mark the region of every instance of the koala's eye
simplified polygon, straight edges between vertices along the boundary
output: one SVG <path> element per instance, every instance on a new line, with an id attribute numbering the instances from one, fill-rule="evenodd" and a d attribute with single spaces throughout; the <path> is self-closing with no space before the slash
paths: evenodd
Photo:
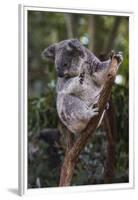
<path id="1" fill-rule="evenodd" d="M 63 67 L 67 67 L 67 63 L 65 63 L 64 62 Z"/>

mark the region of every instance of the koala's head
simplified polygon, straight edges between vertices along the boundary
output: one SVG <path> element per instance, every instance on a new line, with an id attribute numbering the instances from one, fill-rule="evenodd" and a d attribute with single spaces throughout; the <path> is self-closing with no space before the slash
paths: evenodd
<path id="1" fill-rule="evenodd" d="M 55 66 L 57 74 L 60 77 L 66 77 L 66 78 L 70 77 L 74 77 L 79 75 L 81 71 L 82 61 L 83 63 L 84 52 L 84 48 L 82 44 L 76 39 L 68 39 L 70 40 L 65 40 L 51 45 L 43 51 L 43 57 L 47 58 L 55 63 Z"/>

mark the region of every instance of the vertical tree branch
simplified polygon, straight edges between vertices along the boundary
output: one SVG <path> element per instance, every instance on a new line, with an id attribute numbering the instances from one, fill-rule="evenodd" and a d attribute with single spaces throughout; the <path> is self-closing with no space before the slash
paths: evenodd
<path id="1" fill-rule="evenodd" d="M 71 133 L 68 129 L 67 132 L 67 141 L 66 146 L 67 144 L 66 149 L 66 154 L 69 152 L 73 145 L 74 141 L 74 137 L 73 133 Z"/>
<path id="2" fill-rule="evenodd" d="M 105 175 L 104 179 L 105 183 L 111 183 L 113 181 L 115 170 L 115 153 L 116 143 L 117 127 L 116 119 L 115 114 L 115 108 L 114 104 L 112 100 L 112 97 L 110 97 L 109 102 L 109 108 L 110 109 L 106 110 L 103 121 L 104 121 L 104 128 L 106 133 L 107 141 L 107 154 L 105 164 Z M 103 56 L 99 59 L 102 61 L 105 61 L 107 59 L 105 55 L 101 55 Z"/>

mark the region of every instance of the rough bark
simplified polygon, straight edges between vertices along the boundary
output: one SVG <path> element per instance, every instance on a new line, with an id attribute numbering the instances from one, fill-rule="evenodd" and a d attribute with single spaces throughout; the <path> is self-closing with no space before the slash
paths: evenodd
<path id="1" fill-rule="evenodd" d="M 112 99 L 112 97 L 111 95 L 109 102 L 109 108 L 106 112 L 103 119 L 104 128 L 106 133 L 107 141 L 107 152 L 105 164 L 104 181 L 106 183 L 112 183 L 114 178 L 115 173 L 116 159 L 115 160 L 116 154 L 115 148 L 116 150 L 116 144 L 117 128 L 116 117 L 115 110 L 115 106 Z M 107 60 L 107 56 L 106 55 L 102 55 L 101 57 L 100 55 L 100 60 L 103 61 Z"/>
<path id="2" fill-rule="evenodd" d="M 71 183 L 72 178 L 74 170 L 74 168 L 80 154 L 80 153 L 88 142 L 92 135 L 96 129 L 99 121 L 107 103 L 110 97 L 111 91 L 115 78 L 118 68 L 118 63 L 116 58 L 114 57 L 113 57 L 109 70 L 105 84 L 101 92 L 100 97 L 98 102 L 99 112 L 98 116 L 93 117 L 90 121 L 85 129 L 76 140 L 70 149 L 66 153 L 63 164 L 61 169 L 60 180 L 59 186 L 69 186 Z"/>

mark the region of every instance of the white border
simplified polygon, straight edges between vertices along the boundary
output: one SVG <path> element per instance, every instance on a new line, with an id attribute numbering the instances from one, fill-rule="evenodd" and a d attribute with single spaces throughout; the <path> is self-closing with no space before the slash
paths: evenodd
<path id="1" fill-rule="evenodd" d="M 19 195 L 42 194 L 48 194 L 68 192 L 83 192 L 104 190 L 127 189 L 134 188 L 134 56 L 133 29 L 134 15 L 132 12 L 112 11 L 93 10 L 74 8 L 76 9 L 70 8 L 57 8 L 52 7 L 50 8 L 34 6 L 19 5 L 19 155 L 19 176 L 18 174 L 19 180 Z M 89 14 L 108 15 L 121 16 L 129 16 L 129 93 L 129 116 L 131 116 L 129 123 L 129 183 L 106 184 L 100 185 L 77 186 L 61 187 L 52 188 L 34 189 L 27 189 L 27 134 L 28 136 L 27 129 L 27 79 L 27 22 L 27 10 L 45 11 L 58 12 L 78 13 Z"/>

